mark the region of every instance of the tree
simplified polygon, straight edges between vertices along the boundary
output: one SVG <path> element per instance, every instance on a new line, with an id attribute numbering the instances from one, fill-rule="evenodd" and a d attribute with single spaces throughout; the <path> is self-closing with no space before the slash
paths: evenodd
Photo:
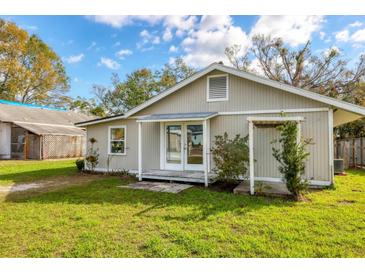
<path id="1" fill-rule="evenodd" d="M 360 81 L 365 75 L 365 55 L 361 56 L 356 66 L 352 69 L 348 68 L 348 62 L 341 57 L 339 50 L 335 48 L 331 48 L 319 55 L 312 54 L 310 46 L 311 44 L 309 40 L 303 47 L 298 50 L 292 50 L 286 47 L 281 38 L 273 38 L 260 35 L 252 37 L 252 46 L 244 52 L 239 45 L 234 45 L 226 49 L 225 52 L 232 65 L 239 69 L 247 71 L 252 71 L 252 65 L 254 61 L 259 64 L 259 69 L 266 77 L 283 83 L 317 92 L 321 94 L 350 101 L 356 96 L 356 90 L 358 89 Z"/>
<path id="2" fill-rule="evenodd" d="M 363 118 L 353 122 L 342 125 L 336 128 L 335 129 L 335 136 L 339 139 L 351 138 L 358 137 L 365 137 L 365 118 Z M 360 83 L 358 88 L 353 92 L 354 96 L 345 99 L 346 101 L 357 104 L 363 106 L 365 106 L 365 83 L 361 82 L 363 83 Z"/>
<path id="3" fill-rule="evenodd" d="M 8 100 L 17 101 L 25 103 L 38 103 L 46 105 L 60 106 L 70 98 L 65 95 L 69 88 L 69 80 L 65 73 L 65 69 L 61 60 L 55 52 L 39 38 L 35 35 L 29 35 L 26 31 L 19 28 L 13 23 L 0 19 L 0 98 Z"/>
<path id="4" fill-rule="evenodd" d="M 163 69 L 162 70 L 162 71 L 158 73 L 161 74 L 160 79 L 160 84 L 162 89 L 168 88 L 185 79 L 189 77 L 195 73 L 195 70 L 191 67 L 190 67 L 184 62 L 182 58 L 176 58 L 173 64 L 165 64 Z"/>
<path id="5" fill-rule="evenodd" d="M 288 121 L 283 124 L 277 127 L 281 135 L 278 140 L 273 140 L 273 143 L 278 142 L 280 145 L 280 149 L 272 148 L 274 158 L 280 163 L 279 171 L 283 176 L 284 181 L 289 191 L 294 195 L 296 199 L 300 199 L 303 192 L 307 189 L 308 185 L 308 181 L 301 178 L 305 171 L 305 162 L 309 155 L 310 154 L 306 151 L 306 147 L 310 142 L 310 140 L 297 140 L 298 128 L 296 122 Z"/>
<path id="6" fill-rule="evenodd" d="M 138 69 L 127 75 L 125 80 L 122 82 L 117 74 L 112 74 L 112 87 L 108 88 L 100 85 L 93 85 L 94 93 L 100 106 L 107 115 L 114 115 L 123 113 L 141 104 L 152 97 L 158 94 L 162 91 L 172 86 L 178 82 L 192 75 L 195 71 L 194 69 L 185 64 L 183 60 L 178 57 L 173 64 L 165 64 L 162 70 L 151 71 L 153 70 L 146 68 Z"/>
<path id="7" fill-rule="evenodd" d="M 94 92 L 101 106 L 105 111 L 109 115 L 121 114 L 131 109 L 147 100 L 160 92 L 160 86 L 156 79 L 154 72 L 147 68 L 143 68 L 132 72 L 133 73 L 127 75 L 125 81 L 121 81 L 116 73 L 112 77 L 112 88 L 107 88 L 100 85 L 94 85 Z"/>
<path id="8" fill-rule="evenodd" d="M 92 115 L 101 117 L 105 116 L 105 113 L 103 108 L 97 104 L 96 100 L 94 98 L 90 99 L 83 98 L 78 96 L 76 99 L 71 99 L 71 100 L 68 105 L 68 109 L 82 113 L 89 115 Z"/>

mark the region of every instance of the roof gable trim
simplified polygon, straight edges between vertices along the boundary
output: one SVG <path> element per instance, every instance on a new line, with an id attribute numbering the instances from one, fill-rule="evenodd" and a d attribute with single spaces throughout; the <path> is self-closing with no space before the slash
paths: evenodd
<path id="1" fill-rule="evenodd" d="M 312 92 L 285 84 L 266 78 L 238 70 L 234 68 L 222 65 L 218 63 L 214 63 L 209 66 L 161 93 L 125 113 L 123 117 L 112 117 L 97 121 L 82 122 L 77 124 L 79 126 L 83 126 L 120 119 L 125 119 L 138 112 L 144 109 L 167 96 L 202 77 L 214 70 L 218 70 L 249 80 L 256 82 L 282 90 L 286 91 L 290 93 L 323 103 L 332 106 L 365 116 L 365 108 L 349 103 Z"/>

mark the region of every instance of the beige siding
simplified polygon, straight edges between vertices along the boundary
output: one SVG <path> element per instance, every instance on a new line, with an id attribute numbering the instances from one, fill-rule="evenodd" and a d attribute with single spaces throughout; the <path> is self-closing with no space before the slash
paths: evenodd
<path id="1" fill-rule="evenodd" d="M 134 115 L 137 116 L 160 113 L 193 112 L 210 111 L 217 111 L 221 112 L 259 110 L 295 109 L 298 108 L 311 108 L 324 107 L 324 104 L 296 95 L 277 89 L 231 75 L 229 75 L 229 100 L 218 102 L 207 102 L 206 97 L 207 77 L 203 77 L 188 85 L 176 92 L 168 96 Z"/>
<path id="2" fill-rule="evenodd" d="M 227 112 L 238 111 L 316 108 L 327 107 L 324 104 L 244 79 L 229 75 L 229 100 L 222 102 L 206 102 L 206 95 L 207 77 L 203 77 L 145 109 L 135 114 L 134 116 L 163 113 L 211 111 Z M 289 116 L 302 116 L 306 119 L 302 124 L 302 135 L 306 138 L 311 137 L 315 143 L 308 148 L 311 154 L 307 164 L 306 175 L 307 179 L 324 180 L 330 180 L 329 172 L 328 145 L 328 111 L 300 113 L 290 113 Z M 98 140 L 97 147 L 99 148 L 100 158 L 99 168 L 107 168 L 108 126 L 113 125 L 127 125 L 127 156 L 113 156 L 110 165 L 111 169 L 119 169 L 123 168 L 136 170 L 138 166 L 138 126 L 135 119 L 121 120 L 88 126 L 88 138 L 94 137 Z M 255 128 L 254 138 L 255 146 L 255 177 L 280 177 L 275 160 L 272 156 L 272 146 L 271 142 L 277 135 L 276 129 Z M 159 123 L 143 123 L 143 169 L 160 169 L 160 132 Z M 236 133 L 244 136 L 248 134 L 247 115 L 225 115 L 216 117 L 211 120 L 211 144 L 213 144 L 214 136 L 227 132 L 232 138 Z M 279 114 L 266 114 L 254 116 L 279 116 Z M 210 74 L 216 74 L 221 72 L 215 71 Z"/>
<path id="3" fill-rule="evenodd" d="M 328 112 L 322 111 L 323 112 L 299 113 L 291 113 L 287 116 L 300 116 L 305 118 L 301 125 L 302 135 L 303 138 L 312 138 L 313 144 L 308 147 L 310 155 L 306 165 L 306 170 L 305 177 L 309 179 L 320 180 L 330 180 L 328 162 L 329 164 L 328 129 Z M 272 146 L 271 141 L 278 136 L 276 129 L 270 128 L 259 128 L 255 127 L 254 132 L 254 141 L 255 169 L 255 177 L 281 177 L 277 170 L 278 165 L 272 154 Z M 237 133 L 245 137 L 248 133 L 248 126 L 247 117 L 251 115 L 228 115 L 226 116 L 220 116 L 216 117 L 211 120 L 211 144 L 213 147 L 214 141 L 214 136 L 223 134 L 225 131 L 233 138 Z M 271 114 L 255 115 L 256 116 L 279 116 Z"/>
<path id="4" fill-rule="evenodd" d="M 88 139 L 93 137 L 96 138 L 97 142 L 94 146 L 99 149 L 99 161 L 98 168 L 105 169 L 107 168 L 107 162 L 109 156 L 109 168 L 112 170 L 128 169 L 136 170 L 138 167 L 138 126 L 135 120 L 131 119 L 129 120 L 122 120 L 88 126 L 87 131 Z M 142 144 L 143 148 L 143 167 L 146 169 L 159 169 L 159 123 L 152 123 L 150 124 L 144 124 L 142 128 L 143 134 L 143 140 Z M 112 155 L 108 156 L 108 134 L 109 126 L 117 126 L 120 125 L 126 125 L 127 137 L 126 143 L 127 153 L 126 155 Z M 91 146 L 88 142 L 88 148 Z"/>

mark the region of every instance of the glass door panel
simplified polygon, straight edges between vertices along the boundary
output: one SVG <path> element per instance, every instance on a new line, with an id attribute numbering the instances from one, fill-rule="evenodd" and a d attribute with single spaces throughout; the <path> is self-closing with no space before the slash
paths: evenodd
<path id="1" fill-rule="evenodd" d="M 190 170 L 202 170 L 203 168 L 203 125 L 201 124 L 187 124 L 186 127 L 186 158 L 185 169 Z"/>
<path id="2" fill-rule="evenodd" d="M 203 164 L 203 129 L 202 125 L 188 125 L 187 128 L 187 163 L 190 164 Z"/>
<path id="3" fill-rule="evenodd" d="M 166 167 L 169 169 L 175 169 L 177 170 L 182 169 L 182 126 L 180 125 L 166 125 Z"/>

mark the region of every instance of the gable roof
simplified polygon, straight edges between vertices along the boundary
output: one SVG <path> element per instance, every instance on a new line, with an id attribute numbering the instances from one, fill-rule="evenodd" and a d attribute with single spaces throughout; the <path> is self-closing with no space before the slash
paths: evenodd
<path id="1" fill-rule="evenodd" d="M 75 126 L 75 123 L 89 120 L 95 117 L 71 111 L 57 110 L 48 108 L 34 107 L 30 105 L 13 104 L 2 101 L 0 104 L 0 122 L 12 123 L 27 129 L 32 132 L 39 135 L 47 134 L 54 135 L 84 135 L 83 130 Z"/>
<path id="2" fill-rule="evenodd" d="M 242 71 L 219 63 L 214 63 L 189 77 L 170 88 L 153 97 L 140 105 L 130 110 L 123 115 L 119 115 L 111 117 L 107 117 L 101 120 L 89 121 L 77 123 L 77 125 L 83 126 L 120 119 L 125 119 L 144 109 L 167 96 L 177 91 L 187 85 L 209 73 L 214 70 L 218 70 L 230 74 L 275 88 L 310 99 L 357 114 L 365 116 L 365 108 L 360 106 L 319 94 L 314 92 L 299 88 L 260 76 Z"/>

